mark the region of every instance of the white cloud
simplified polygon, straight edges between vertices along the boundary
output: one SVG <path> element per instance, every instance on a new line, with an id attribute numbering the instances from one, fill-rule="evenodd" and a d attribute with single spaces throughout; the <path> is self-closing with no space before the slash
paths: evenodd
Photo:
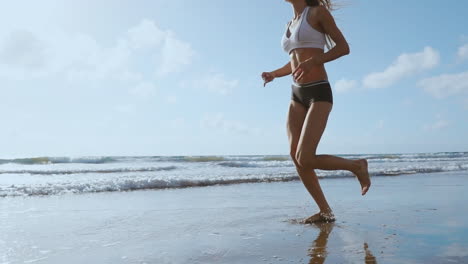
<path id="1" fill-rule="evenodd" d="M 217 74 L 213 73 L 205 76 L 202 78 L 194 81 L 194 86 L 199 88 L 206 89 L 210 91 L 224 95 L 231 93 L 233 89 L 235 89 L 238 85 L 239 81 L 237 80 L 227 80 L 224 76 L 223 74 Z"/>
<path id="2" fill-rule="evenodd" d="M 139 81 L 143 78 L 139 69 L 130 67 L 131 61 L 137 58 L 129 47 L 125 39 L 119 39 L 113 47 L 107 48 L 100 46 L 91 36 L 85 35 L 68 36 L 69 40 L 64 40 L 55 44 L 68 45 L 69 49 L 53 48 L 58 51 L 56 56 L 56 72 L 61 73 L 71 81 L 86 80 L 104 80 Z"/>
<path id="3" fill-rule="evenodd" d="M 351 80 L 341 79 L 337 81 L 336 82 L 334 86 L 335 89 L 338 93 L 342 93 L 347 92 L 356 88 L 358 84 L 359 83 L 355 80 Z"/>
<path id="4" fill-rule="evenodd" d="M 384 127 L 384 120 L 379 120 L 376 125 L 376 128 L 379 129 L 383 129 Z"/>
<path id="5" fill-rule="evenodd" d="M 364 86 L 370 88 L 383 88 L 391 85 L 401 79 L 422 71 L 434 68 L 439 62 L 440 57 L 437 51 L 430 47 L 425 47 L 423 51 L 416 53 L 402 54 L 389 66 L 382 72 L 371 73 L 364 77 L 363 82 Z"/>
<path id="6" fill-rule="evenodd" d="M 253 133 L 256 134 L 260 133 L 260 130 L 257 128 L 250 128 L 245 124 L 241 122 L 237 121 L 228 120 L 225 118 L 223 113 L 208 114 L 203 117 L 200 123 L 203 128 L 209 129 L 222 130 L 225 132 L 231 132 L 243 134 Z"/>
<path id="7" fill-rule="evenodd" d="M 402 100 L 402 104 L 405 106 L 410 106 L 414 104 L 413 100 L 409 98 L 405 98 Z"/>
<path id="8" fill-rule="evenodd" d="M 437 76 L 424 79 L 418 82 L 418 86 L 423 88 L 426 92 L 430 94 L 436 98 L 442 98 L 447 97 L 453 95 L 464 94 L 468 94 L 468 71 L 463 72 L 455 74 L 444 74 Z"/>
<path id="9" fill-rule="evenodd" d="M 170 95 L 166 97 L 166 102 L 170 104 L 174 104 L 177 103 L 178 100 L 176 96 L 174 95 Z"/>
<path id="10" fill-rule="evenodd" d="M 447 127 L 449 124 L 450 123 L 446 120 L 439 120 L 437 121 L 429 127 L 432 130 L 437 130 Z"/>
<path id="11" fill-rule="evenodd" d="M 0 63 L 6 64 L 10 67 L 39 68 L 42 68 L 45 63 L 45 56 L 44 43 L 33 34 L 32 32 L 24 30 L 20 30 L 11 32 L 9 36 L 5 39 L 0 47 Z"/>
<path id="12" fill-rule="evenodd" d="M 162 58 L 159 69 L 155 72 L 159 76 L 163 76 L 173 72 L 180 72 L 182 68 L 186 65 L 190 64 L 193 57 L 195 53 L 189 44 L 177 39 L 172 32 L 168 32 L 164 45 L 162 49 Z"/>
<path id="13" fill-rule="evenodd" d="M 440 130 L 449 126 L 450 122 L 444 119 L 443 119 L 441 115 L 439 114 L 438 114 L 435 116 L 436 120 L 431 124 L 426 124 L 423 128 L 424 130 L 429 131 L 433 131 Z"/>
<path id="14" fill-rule="evenodd" d="M 460 38 L 461 41 L 464 42 L 468 42 L 468 35 L 461 35 Z"/>
<path id="15" fill-rule="evenodd" d="M 169 121 L 171 128 L 177 129 L 180 129 L 184 127 L 186 122 L 184 118 L 176 118 L 171 120 L 170 119 L 170 123 Z"/>
<path id="16" fill-rule="evenodd" d="M 131 47 L 135 49 L 148 48 L 156 47 L 160 46 L 168 34 L 156 26 L 155 22 L 147 19 L 141 21 L 139 25 L 135 27 L 128 30 L 127 35 L 129 42 Z"/>
<path id="17" fill-rule="evenodd" d="M 0 54 L 11 54 L 7 56 L 3 56 L 3 64 L 0 63 L 0 76 L 7 79 L 11 79 L 50 78 L 64 77 L 72 81 L 82 80 L 111 79 L 115 79 L 119 80 L 123 78 L 137 80 L 141 78 L 138 72 L 130 68 L 128 63 L 132 55 L 124 41 L 118 40 L 114 46 L 109 48 L 105 48 L 99 45 L 95 39 L 88 35 L 84 34 L 76 34 L 70 35 L 62 31 L 51 29 L 47 35 L 40 35 L 34 32 L 21 30 L 17 31 L 13 31 L 0 48 Z M 14 42 L 19 48 L 15 50 L 10 46 L 11 38 L 15 38 Z M 15 68 L 10 66 L 15 64 Z M 35 64 L 35 68 L 30 66 Z M 30 42 L 37 43 L 32 45 Z"/>
<path id="18" fill-rule="evenodd" d="M 460 47 L 459 48 L 457 54 L 458 55 L 458 59 L 461 61 L 467 60 L 468 58 L 468 43 Z"/>
<path id="19" fill-rule="evenodd" d="M 156 93 L 156 88 L 154 84 L 149 82 L 141 82 L 135 86 L 131 88 L 130 87 L 129 93 L 133 95 L 147 98 L 148 97 L 154 96 Z"/>
<path id="20" fill-rule="evenodd" d="M 130 104 L 127 104 L 123 105 L 119 105 L 115 107 L 115 110 L 120 113 L 127 114 L 129 114 L 135 112 L 135 105 Z"/>
<path id="21" fill-rule="evenodd" d="M 0 76 L 9 79 L 20 79 L 40 77 L 65 77 L 71 81 L 84 80 L 114 80 L 138 82 L 142 81 L 144 70 L 139 68 L 139 62 L 146 61 L 160 76 L 179 71 L 185 66 L 191 63 L 194 52 L 190 44 L 176 38 L 174 34 L 169 30 L 164 31 L 158 28 L 152 20 L 144 19 L 137 25 L 116 38 L 113 45 L 107 46 L 97 42 L 92 36 L 81 33 L 70 34 L 58 29 L 51 28 L 47 34 L 39 34 L 33 31 L 19 30 L 11 32 L 7 37 L 0 41 Z"/>

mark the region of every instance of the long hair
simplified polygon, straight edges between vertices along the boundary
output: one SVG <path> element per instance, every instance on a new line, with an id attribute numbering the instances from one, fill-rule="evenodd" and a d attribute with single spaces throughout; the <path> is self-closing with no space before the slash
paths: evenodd
<path id="1" fill-rule="evenodd" d="M 336 8 L 335 7 L 331 2 L 331 0 L 306 0 L 306 4 L 309 6 L 317 6 L 321 5 L 331 12 L 332 11 Z M 326 35 L 326 45 L 329 51 L 335 44 L 334 42 L 331 38 L 327 33 Z"/>
<path id="2" fill-rule="evenodd" d="M 332 11 L 334 8 L 334 4 L 333 6 L 330 0 L 306 0 L 307 5 L 310 6 L 315 6 L 322 5 L 328 9 L 330 11 Z"/>

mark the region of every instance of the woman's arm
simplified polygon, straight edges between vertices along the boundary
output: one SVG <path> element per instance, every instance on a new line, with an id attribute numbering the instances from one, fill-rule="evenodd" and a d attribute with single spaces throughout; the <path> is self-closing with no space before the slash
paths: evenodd
<path id="1" fill-rule="evenodd" d="M 317 6 L 317 14 L 319 22 L 325 31 L 335 43 L 336 45 L 331 49 L 325 53 L 321 53 L 313 56 L 298 65 L 292 73 L 294 80 L 301 79 L 304 74 L 309 71 L 311 67 L 318 65 L 322 65 L 327 62 L 334 60 L 342 56 L 350 53 L 349 45 L 341 32 L 336 25 L 334 19 L 330 13 L 325 7 L 321 6 Z"/>
<path id="2" fill-rule="evenodd" d="M 292 73 L 291 65 L 289 61 L 287 64 L 286 64 L 282 67 L 278 69 L 271 72 L 271 75 L 272 73 L 274 77 L 282 77 L 288 75 Z"/>
<path id="3" fill-rule="evenodd" d="M 322 26 L 325 31 L 325 33 L 329 35 L 336 45 L 331 49 L 325 53 L 317 55 L 312 58 L 316 64 L 323 64 L 330 61 L 334 60 L 342 56 L 349 54 L 350 52 L 349 46 L 345 38 L 340 30 L 337 26 L 333 17 L 330 13 L 326 8 L 322 6 L 317 6 L 317 13 L 319 22 Z"/>
<path id="4" fill-rule="evenodd" d="M 271 72 L 263 72 L 261 75 L 261 76 L 264 81 L 264 86 L 268 83 L 272 81 L 277 77 L 282 77 L 291 74 L 292 71 L 291 68 L 290 62 L 289 62 L 282 67 Z"/>

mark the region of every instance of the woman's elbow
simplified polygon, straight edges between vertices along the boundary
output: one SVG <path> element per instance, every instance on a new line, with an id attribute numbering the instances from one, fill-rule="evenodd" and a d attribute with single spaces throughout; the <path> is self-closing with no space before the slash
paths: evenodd
<path id="1" fill-rule="evenodd" d="M 342 54 L 344 55 L 348 55 L 350 53 L 350 49 L 348 44 L 346 42 L 343 46 L 342 50 Z"/>

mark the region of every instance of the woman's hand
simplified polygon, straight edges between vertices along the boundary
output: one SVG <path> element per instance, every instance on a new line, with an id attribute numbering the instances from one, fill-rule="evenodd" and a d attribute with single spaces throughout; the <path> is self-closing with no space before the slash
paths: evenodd
<path id="1" fill-rule="evenodd" d="M 264 88 L 265 86 L 268 82 L 269 82 L 273 81 L 276 77 L 277 76 L 273 73 L 275 72 L 263 72 L 261 76 L 264 81 Z"/>
<path id="2" fill-rule="evenodd" d="M 301 80 L 304 76 L 304 75 L 308 74 L 313 67 L 316 66 L 320 65 L 322 63 L 318 60 L 318 56 L 313 56 L 315 57 L 312 57 L 299 64 L 292 73 L 293 78 L 296 82 Z"/>

